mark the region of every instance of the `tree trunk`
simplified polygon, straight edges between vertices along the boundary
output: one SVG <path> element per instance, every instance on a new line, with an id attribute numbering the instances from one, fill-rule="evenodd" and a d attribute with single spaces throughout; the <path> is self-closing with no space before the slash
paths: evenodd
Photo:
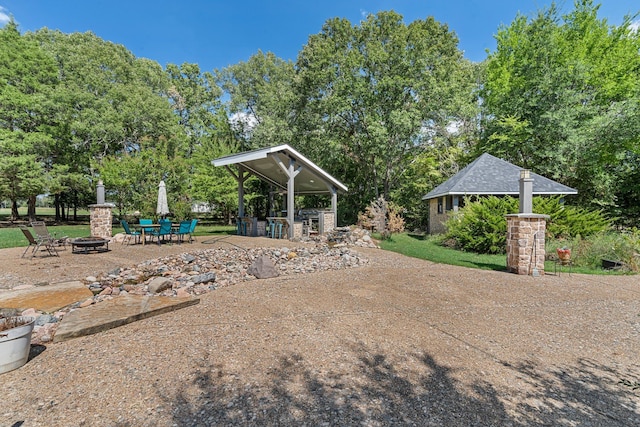
<path id="1" fill-rule="evenodd" d="M 14 221 L 19 219 L 18 205 L 16 200 L 12 200 L 11 217 L 11 221 Z"/>
<path id="2" fill-rule="evenodd" d="M 28 215 L 29 221 L 36 221 L 36 196 L 30 196 L 28 199 Z"/>
<path id="3" fill-rule="evenodd" d="M 60 198 L 58 194 L 57 193 L 54 197 L 55 217 L 56 221 L 60 221 L 61 220 L 60 209 Z"/>

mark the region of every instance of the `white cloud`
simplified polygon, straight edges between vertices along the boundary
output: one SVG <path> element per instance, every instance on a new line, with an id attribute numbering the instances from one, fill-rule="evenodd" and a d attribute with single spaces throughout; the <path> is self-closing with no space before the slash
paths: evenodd
<path id="1" fill-rule="evenodd" d="M 1 6 L 0 7 L 0 26 L 3 26 L 11 20 L 11 18 L 9 14 L 7 13 L 6 9 Z"/>
<path id="2" fill-rule="evenodd" d="M 640 31 L 640 20 L 636 20 L 636 21 L 631 22 L 630 27 L 631 30 L 636 32 Z"/>
<path id="3" fill-rule="evenodd" d="M 243 112 L 239 112 L 232 114 L 229 118 L 231 125 L 235 131 L 241 133 L 246 137 L 250 137 L 252 131 L 255 126 L 257 126 L 258 122 L 257 118 L 253 115 L 249 113 Z"/>

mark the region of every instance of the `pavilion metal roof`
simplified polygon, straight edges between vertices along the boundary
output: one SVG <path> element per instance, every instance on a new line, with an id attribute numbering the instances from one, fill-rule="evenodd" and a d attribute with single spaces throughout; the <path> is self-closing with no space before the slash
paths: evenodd
<path id="1" fill-rule="evenodd" d="M 289 165 L 290 160 L 294 160 L 296 167 L 300 170 L 294 181 L 294 194 L 331 194 L 332 187 L 338 192 L 346 193 L 348 190 L 346 186 L 287 144 L 277 146 L 269 147 L 226 156 L 213 160 L 212 164 L 216 167 L 220 166 L 241 165 L 259 178 L 272 184 L 282 191 L 287 191 L 288 176 L 281 165 Z"/>
<path id="2" fill-rule="evenodd" d="M 515 165 L 486 153 L 475 160 L 449 179 L 422 197 L 423 201 L 449 195 L 519 195 L 519 187 L 520 172 L 523 168 Z M 577 194 L 577 190 L 532 172 L 531 177 L 533 181 L 533 195 L 564 195 Z"/>

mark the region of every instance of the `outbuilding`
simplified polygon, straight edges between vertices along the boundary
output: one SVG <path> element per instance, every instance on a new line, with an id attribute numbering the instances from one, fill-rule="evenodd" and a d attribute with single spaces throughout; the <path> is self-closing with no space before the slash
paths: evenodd
<path id="1" fill-rule="evenodd" d="M 524 169 L 492 155 L 484 153 L 448 180 L 438 186 L 421 198 L 429 203 L 429 234 L 438 234 L 446 232 L 445 224 L 449 217 L 461 207 L 465 196 L 484 196 L 493 195 L 500 196 L 509 195 L 518 197 L 520 172 Z M 533 181 L 533 195 L 570 195 L 577 194 L 577 190 L 537 174 L 531 173 Z"/>

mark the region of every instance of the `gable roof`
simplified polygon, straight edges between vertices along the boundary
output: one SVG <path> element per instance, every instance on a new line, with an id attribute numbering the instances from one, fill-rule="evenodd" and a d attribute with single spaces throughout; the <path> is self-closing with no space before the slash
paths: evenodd
<path id="1" fill-rule="evenodd" d="M 286 190 L 288 179 L 286 173 L 281 169 L 278 160 L 287 165 L 292 158 L 300 169 L 294 181 L 294 194 L 329 194 L 332 186 L 337 192 L 347 192 L 348 190 L 346 186 L 287 144 L 269 147 L 231 155 L 219 158 L 212 161 L 213 166 L 226 166 L 234 164 L 240 164 L 259 178 L 272 184 L 282 190 Z"/>
<path id="2" fill-rule="evenodd" d="M 445 182 L 441 184 L 421 198 L 426 200 L 449 195 L 519 195 L 519 187 L 520 172 L 523 168 L 515 165 L 486 153 L 479 157 Z M 533 181 L 533 195 L 560 195 L 577 194 L 577 190 L 532 172 L 531 177 Z"/>

